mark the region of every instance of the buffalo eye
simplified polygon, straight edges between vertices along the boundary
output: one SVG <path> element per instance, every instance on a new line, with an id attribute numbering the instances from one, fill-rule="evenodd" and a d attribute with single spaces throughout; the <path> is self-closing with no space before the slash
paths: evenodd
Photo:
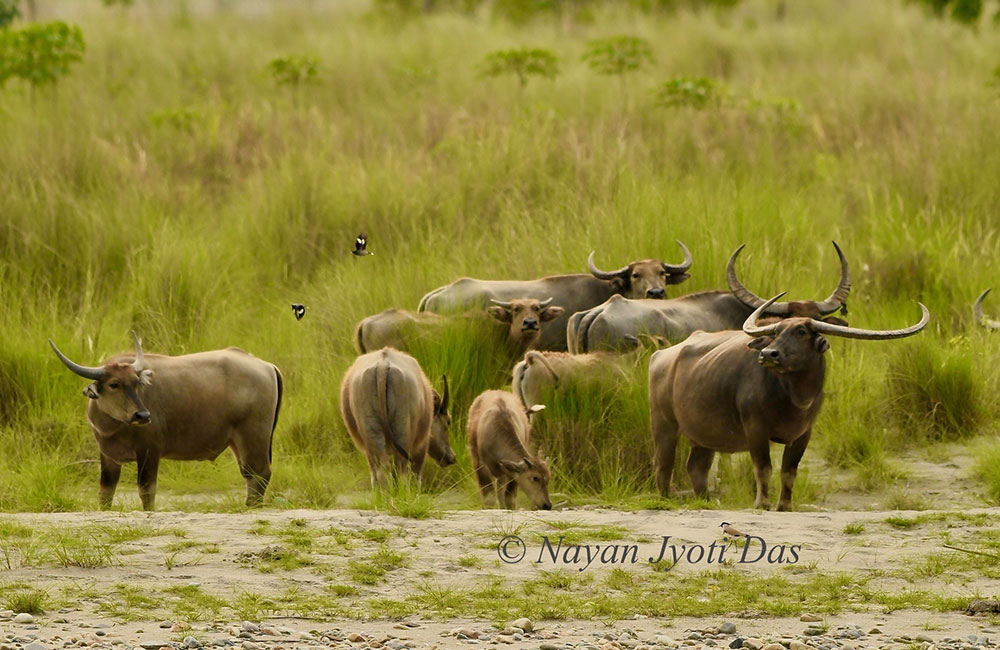
<path id="1" fill-rule="evenodd" d="M 668 273 L 664 270 L 661 270 L 660 273 L 661 276 L 666 276 L 667 274 Z"/>
<path id="2" fill-rule="evenodd" d="M 804 326 L 800 326 L 796 328 L 796 334 L 801 337 L 802 336 L 806 336 L 808 333 L 805 327 Z"/>
<path id="3" fill-rule="evenodd" d="M 533 481 L 537 483 L 540 482 L 540 478 L 536 476 L 534 478 L 533 476 Z"/>
<path id="4" fill-rule="evenodd" d="M 641 275 L 637 272 L 633 272 L 632 274 L 632 278 L 634 279 L 638 279 L 640 276 Z"/>
<path id="5" fill-rule="evenodd" d="M 110 389 L 117 390 L 120 386 L 121 385 L 117 382 L 112 382 L 108 385 Z"/>

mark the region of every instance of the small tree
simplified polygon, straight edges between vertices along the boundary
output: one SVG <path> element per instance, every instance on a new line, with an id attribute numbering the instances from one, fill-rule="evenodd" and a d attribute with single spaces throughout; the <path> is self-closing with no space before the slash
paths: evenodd
<path id="1" fill-rule="evenodd" d="M 297 88 L 305 83 L 315 82 L 319 72 L 319 63 L 317 58 L 312 56 L 302 56 L 291 55 L 275 58 L 269 62 L 268 66 L 277 83 L 281 85 L 290 85 Z"/>
<path id="2" fill-rule="evenodd" d="M 21 15 L 18 6 L 18 0 L 0 0 L 0 29 L 4 29 L 8 26 Z"/>
<path id="3" fill-rule="evenodd" d="M 638 71 L 647 63 L 652 63 L 654 59 L 652 49 L 648 41 L 641 38 L 627 35 L 621 35 L 608 38 L 592 40 L 587 44 L 586 50 L 582 58 L 598 74 L 618 76 L 624 101 L 627 108 L 628 102 L 626 79 L 626 73 Z"/>
<path id="4" fill-rule="evenodd" d="M 540 49 L 522 48 L 496 51 L 489 54 L 484 58 L 481 68 L 484 76 L 496 77 L 506 74 L 516 74 L 522 88 L 526 86 L 529 77 L 536 76 L 553 79 L 559 74 L 558 57 L 548 50 Z"/>
<path id="5" fill-rule="evenodd" d="M 81 60 L 85 47 L 81 30 L 76 26 L 57 21 L 45 24 L 33 24 L 17 30 L 5 30 L 0 33 L 0 87 L 12 78 L 19 78 L 29 83 L 34 88 L 52 84 L 68 73 L 71 65 Z"/>
<path id="6" fill-rule="evenodd" d="M 658 105 L 670 107 L 679 107 L 683 106 L 701 109 L 721 106 L 730 94 L 719 82 L 708 78 L 680 76 L 669 80 L 661 84 L 655 91 L 656 101 Z"/>

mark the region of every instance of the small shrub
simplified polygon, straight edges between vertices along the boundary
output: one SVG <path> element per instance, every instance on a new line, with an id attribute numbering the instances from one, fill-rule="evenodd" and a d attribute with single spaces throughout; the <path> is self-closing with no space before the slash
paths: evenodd
<path id="1" fill-rule="evenodd" d="M 80 28 L 60 21 L 44 24 L 35 24 L 19 29 L 0 32 L 0 88 L 11 78 L 19 78 L 36 88 L 55 83 L 59 78 L 68 74 L 71 64 L 81 61 L 85 46 Z"/>
<path id="2" fill-rule="evenodd" d="M 278 85 L 290 85 L 296 87 L 315 81 L 319 73 L 319 63 L 317 58 L 312 56 L 304 56 L 291 55 L 272 59 L 267 65 Z"/>
<path id="3" fill-rule="evenodd" d="M 728 98 L 728 92 L 720 82 L 708 78 L 679 76 L 662 83 L 655 91 L 657 105 L 672 107 L 689 107 L 699 109 L 704 109 L 710 107 L 718 107 L 724 104 Z"/>
<path id="4" fill-rule="evenodd" d="M 553 79 L 559 74 L 558 59 L 550 50 L 521 48 L 492 52 L 485 57 L 481 67 L 483 76 L 495 77 L 507 74 L 516 74 L 522 88 L 527 84 L 529 77 L 534 76 Z"/>
<path id="5" fill-rule="evenodd" d="M 854 523 L 847 524 L 843 530 L 844 533 L 850 535 L 858 535 L 864 532 L 865 528 L 864 524 L 860 522 L 852 522 Z"/>
<path id="6" fill-rule="evenodd" d="M 586 50 L 582 58 L 595 72 L 605 75 L 621 75 L 639 70 L 643 65 L 654 62 L 653 52 L 649 42 L 641 38 L 628 35 L 620 35 L 608 38 L 591 40 L 587 45 Z"/>
<path id="7" fill-rule="evenodd" d="M 0 0 L 0 29 L 6 28 L 8 26 L 21 16 L 18 6 L 19 0 Z"/>
<path id="8" fill-rule="evenodd" d="M 983 10 L 983 0 L 910 0 L 925 7 L 934 15 L 940 18 L 948 15 L 957 22 L 967 25 L 972 25 L 978 22 Z"/>

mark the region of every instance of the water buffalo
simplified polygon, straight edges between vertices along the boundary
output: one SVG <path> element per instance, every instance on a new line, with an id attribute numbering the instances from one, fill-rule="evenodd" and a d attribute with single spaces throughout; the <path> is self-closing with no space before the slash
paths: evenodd
<path id="1" fill-rule="evenodd" d="M 567 341 L 569 351 L 578 354 L 601 350 L 624 350 L 636 347 L 640 334 L 660 336 L 674 343 L 681 341 L 698 329 L 709 332 L 738 329 L 749 314 L 765 302 L 740 283 L 735 270 L 735 261 L 744 247 L 740 245 L 731 256 L 727 264 L 727 280 L 731 292 L 707 291 L 666 300 L 636 300 L 614 295 L 604 303 L 589 310 L 573 314 L 567 322 Z M 839 246 L 833 242 L 841 264 L 841 278 L 837 288 L 826 300 L 820 302 L 808 301 L 778 303 L 768 309 L 767 315 L 784 317 L 791 316 L 823 317 L 841 309 L 850 292 L 851 282 L 849 266 Z"/>
<path id="2" fill-rule="evenodd" d="M 541 352 L 532 350 L 526 353 L 524 359 L 516 364 L 513 370 L 512 389 L 514 394 L 527 409 L 546 402 L 557 388 L 587 381 L 596 377 L 603 379 L 614 376 L 626 382 L 634 376 L 630 371 L 634 369 L 639 357 L 632 355 L 622 355 L 609 352 L 599 352 L 587 354 L 570 354 L 563 352 Z"/>
<path id="3" fill-rule="evenodd" d="M 987 289 L 976 299 L 974 306 L 974 314 L 976 322 L 988 329 L 992 330 L 996 330 L 1000 329 L 1000 321 L 990 319 L 985 317 L 982 310 L 982 304 L 987 295 L 991 292 L 991 289 Z"/>
<path id="4" fill-rule="evenodd" d="M 508 301 L 519 298 L 554 299 L 555 303 L 563 307 L 566 311 L 551 323 L 541 335 L 536 347 L 543 350 L 567 350 L 565 329 L 568 317 L 575 312 L 586 310 L 602 303 L 615 294 L 631 298 L 644 298 L 659 299 L 664 297 L 667 285 L 680 283 L 690 277 L 687 272 L 692 262 L 691 254 L 682 242 L 677 241 L 684 254 L 684 262 L 675 265 L 652 259 L 637 261 L 613 271 L 602 271 L 594 265 L 594 251 L 588 257 L 588 267 L 591 273 L 553 276 L 531 281 L 497 281 L 462 278 L 428 293 L 421 299 L 417 310 L 441 313 L 488 306 L 490 299 Z"/>
<path id="5" fill-rule="evenodd" d="M 228 447 L 233 450 L 247 487 L 246 506 L 260 506 L 271 475 L 271 445 L 281 403 L 283 379 L 278 368 L 235 347 L 174 357 L 143 353 L 138 337 L 132 332 L 137 354 L 112 357 L 101 366 L 87 367 L 72 362 L 49 340 L 56 355 L 73 372 L 93 382 L 82 391 L 89 399 L 87 417 L 100 449 L 100 507 L 110 508 L 124 462 L 138 462 L 138 492 L 144 509 L 153 510 L 159 459 L 184 460 L 213 460 Z"/>
<path id="6" fill-rule="evenodd" d="M 537 508 L 548 510 L 552 508 L 548 493 L 550 474 L 547 462 L 530 453 L 531 424 L 529 416 L 545 407 L 538 405 L 527 411 L 512 393 L 491 389 L 480 394 L 471 404 L 468 420 L 468 442 L 472 464 L 475 470 L 484 504 L 489 506 L 494 495 L 499 507 L 502 487 L 504 507 L 513 510 L 516 506 L 517 488 L 521 488 Z"/>
<path id="7" fill-rule="evenodd" d="M 782 486 L 778 510 L 789 510 L 798 465 L 805 450 L 822 403 L 827 335 L 870 340 L 885 340 L 911 336 L 927 326 L 929 312 L 921 303 L 922 319 L 915 325 L 904 329 L 883 331 L 867 330 L 806 317 L 793 317 L 761 324 L 757 322 L 780 295 L 757 307 L 743 323 L 743 331 L 696 332 L 679 345 L 654 353 L 649 365 L 649 394 L 656 483 L 662 495 L 668 496 L 678 436 L 684 435 L 692 446 L 686 467 L 696 495 L 707 495 L 707 478 L 715 452 L 750 452 L 757 484 L 756 508 L 769 508 L 768 485 L 771 476 L 770 441 L 786 445 L 782 460 Z"/>
<path id="8" fill-rule="evenodd" d="M 361 354 L 386 346 L 405 351 L 409 349 L 408 342 L 418 338 L 431 337 L 449 322 L 450 317 L 430 312 L 418 312 L 396 309 L 389 309 L 364 319 L 357 325 L 355 332 L 355 346 Z M 507 302 L 494 300 L 486 312 L 496 320 L 508 326 L 497 329 L 500 341 L 511 345 L 519 355 L 536 344 L 544 328 L 543 324 L 557 318 L 563 314 L 563 308 L 552 304 L 552 297 L 546 300 L 528 299 L 515 299 Z"/>
<path id="9" fill-rule="evenodd" d="M 449 395 L 447 379 L 443 377 L 444 393 L 441 397 L 432 387 L 417 361 L 406 353 L 388 347 L 358 357 L 346 373 L 341 386 L 340 403 L 343 420 L 354 443 L 367 458 L 373 487 L 386 484 L 384 465 L 391 453 L 397 470 L 400 474 L 407 464 L 420 479 L 427 454 L 444 466 L 455 463 L 455 456 L 449 445 L 448 430 L 451 419 L 448 411 Z"/>

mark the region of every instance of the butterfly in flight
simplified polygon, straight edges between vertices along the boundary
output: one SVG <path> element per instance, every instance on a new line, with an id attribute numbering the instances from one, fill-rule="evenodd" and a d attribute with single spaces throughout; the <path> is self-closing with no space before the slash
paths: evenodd
<path id="1" fill-rule="evenodd" d="M 304 317 L 306 309 L 304 305 L 296 303 L 293 303 L 291 306 L 294 314 L 297 320 L 300 320 Z"/>
<path id="2" fill-rule="evenodd" d="M 367 240 L 367 234 L 363 231 L 356 239 L 354 251 L 352 249 L 352 254 L 359 256 L 370 255 L 374 254 L 366 250 Z"/>

